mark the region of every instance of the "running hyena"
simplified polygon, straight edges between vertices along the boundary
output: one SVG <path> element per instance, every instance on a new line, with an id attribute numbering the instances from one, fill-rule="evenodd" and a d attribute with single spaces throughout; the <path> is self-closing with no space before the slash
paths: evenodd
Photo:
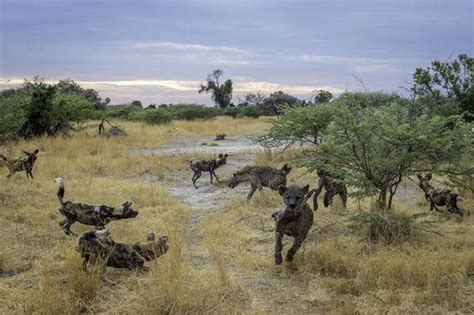
<path id="1" fill-rule="evenodd" d="M 307 203 L 308 198 L 311 196 L 308 192 L 309 188 L 309 184 L 301 188 L 295 185 L 287 187 L 282 184 L 278 189 L 286 208 L 271 215 L 276 220 L 275 264 L 281 264 L 283 260 L 281 252 L 283 248 L 282 242 L 284 234 L 295 238 L 292 246 L 288 251 L 285 260 L 289 262 L 293 260 L 296 253 L 299 249 L 306 238 L 307 234 L 313 223 L 313 212 Z"/>
<path id="2" fill-rule="evenodd" d="M 331 206 L 334 196 L 338 194 L 340 197 L 344 208 L 346 208 L 347 202 L 347 189 L 345 184 L 331 177 L 323 170 L 319 170 L 317 173 L 319 177 L 319 182 L 313 198 L 313 209 L 315 212 L 318 208 L 317 198 L 321 192 L 323 188 L 326 190 L 323 201 L 324 205 L 327 208 L 330 204 Z"/>
<path id="3" fill-rule="evenodd" d="M 22 152 L 26 155 L 26 157 L 13 160 L 8 160 L 4 155 L 0 154 L 0 162 L 8 167 L 9 171 L 7 178 L 9 178 L 17 172 L 25 171 L 27 178 L 29 177 L 33 179 L 33 173 L 32 175 L 33 166 L 37 158 L 37 154 L 39 153 L 39 150 L 36 150 L 32 153 L 25 151 Z"/>
<path id="4" fill-rule="evenodd" d="M 257 189 L 261 191 L 263 187 L 268 187 L 273 190 L 277 190 L 280 185 L 286 185 L 287 181 L 287 176 L 291 169 L 286 163 L 280 170 L 267 166 L 247 166 L 243 169 L 233 174 L 233 177 L 229 183 L 229 187 L 232 188 L 243 182 L 250 181 L 251 185 L 251 189 L 246 199 L 251 199 L 253 195 Z"/>
<path id="5" fill-rule="evenodd" d="M 56 180 L 58 187 L 57 195 L 61 204 L 59 211 L 67 218 L 59 223 L 59 224 L 67 235 L 72 234 L 70 228 L 76 221 L 86 225 L 90 225 L 94 226 L 98 229 L 104 229 L 106 224 L 113 220 L 117 220 L 133 218 L 137 216 L 139 213 L 131 208 L 131 202 L 127 202 L 123 203 L 121 208 L 115 208 L 104 205 L 95 206 L 81 203 L 66 201 L 63 200 L 65 190 L 63 178 L 57 178 Z"/>

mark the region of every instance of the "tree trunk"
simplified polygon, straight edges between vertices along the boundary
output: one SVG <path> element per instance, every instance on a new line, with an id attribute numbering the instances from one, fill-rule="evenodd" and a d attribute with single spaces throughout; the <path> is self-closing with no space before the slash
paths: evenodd
<path id="1" fill-rule="evenodd" d="M 387 191 L 388 190 L 384 189 L 380 191 L 379 194 L 377 201 L 377 210 L 386 210 L 388 209 L 387 204 Z"/>

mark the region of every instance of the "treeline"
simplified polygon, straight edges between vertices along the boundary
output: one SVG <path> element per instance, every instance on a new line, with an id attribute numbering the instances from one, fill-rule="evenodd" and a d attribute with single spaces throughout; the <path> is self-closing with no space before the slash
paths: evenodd
<path id="1" fill-rule="evenodd" d="M 217 116 L 229 116 L 234 118 L 266 116 L 288 114 L 288 108 L 315 108 L 325 104 L 335 104 L 343 102 L 356 103 L 359 108 L 373 108 L 387 105 L 387 101 L 401 103 L 410 113 L 410 117 L 418 117 L 423 114 L 438 115 L 443 117 L 460 116 L 466 123 L 474 120 L 474 59 L 465 54 L 461 54 L 451 62 L 434 61 L 429 68 L 417 68 L 413 75 L 413 85 L 406 89 L 412 97 L 404 97 L 395 94 L 373 93 L 344 93 L 335 99 L 329 91 L 319 90 L 311 100 L 301 100 L 280 90 L 267 96 L 261 93 L 248 93 L 235 105 L 232 101 L 232 81 L 229 79 L 221 83 L 222 70 L 215 70 L 197 92 L 202 93 L 209 93 L 216 106 L 210 107 L 194 104 L 150 104 L 144 108 L 140 101 L 134 101 L 130 104 L 110 105 L 110 98 L 102 99 L 94 89 L 85 89 L 72 80 L 62 80 L 52 85 L 37 77 L 27 81 L 19 88 L 0 91 L 0 141 L 65 134 L 73 130 L 75 125 L 83 121 L 93 119 L 121 119 L 156 124 L 168 123 L 175 119 L 187 120 L 200 119 L 210 119 Z M 316 116 L 312 118 L 314 124 L 324 123 L 325 117 Z"/>

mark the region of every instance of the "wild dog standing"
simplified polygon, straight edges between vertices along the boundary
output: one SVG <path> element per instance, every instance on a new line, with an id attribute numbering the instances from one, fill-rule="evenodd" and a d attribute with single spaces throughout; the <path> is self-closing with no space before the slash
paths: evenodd
<path id="1" fill-rule="evenodd" d="M 27 156 L 24 158 L 20 158 L 13 160 L 8 160 L 4 155 L 0 154 L 0 162 L 8 167 L 9 171 L 7 178 L 9 178 L 17 172 L 24 171 L 29 178 L 33 179 L 33 173 L 32 175 L 33 166 L 37 158 L 37 154 L 39 153 L 39 150 L 36 150 L 32 153 L 25 151 L 22 152 Z"/>
<path id="2" fill-rule="evenodd" d="M 102 264 L 102 275 L 105 271 L 106 267 L 125 268 L 132 270 L 142 270 L 146 271 L 148 269 L 144 266 L 144 262 L 153 260 L 167 253 L 169 248 L 167 236 L 163 236 L 156 240 L 154 233 L 150 233 L 147 238 L 147 243 L 142 243 L 128 244 L 118 243 L 111 239 L 107 230 L 87 232 L 82 235 L 79 240 L 76 249 L 84 259 L 83 266 L 86 271 L 88 264 L 98 262 Z"/>
<path id="3" fill-rule="evenodd" d="M 451 190 L 445 189 L 436 189 L 428 183 L 432 177 L 432 173 L 427 173 L 424 177 L 420 174 L 416 174 L 419 180 L 419 187 L 424 191 L 426 200 L 430 203 L 430 212 L 434 209 L 438 212 L 443 212 L 435 206 L 447 206 L 447 210 L 452 213 L 458 214 L 462 217 L 464 212 L 458 207 L 457 202 L 462 200 L 459 194 L 451 192 Z"/>
<path id="4" fill-rule="evenodd" d="M 243 169 L 233 174 L 233 177 L 229 183 L 229 187 L 233 188 L 243 182 L 250 181 L 251 185 L 251 189 L 246 199 L 251 199 L 253 195 L 257 189 L 261 191 L 263 187 L 268 187 L 273 190 L 277 190 L 280 185 L 286 185 L 287 181 L 287 176 L 292 168 L 285 164 L 280 170 L 267 166 L 247 166 Z"/>
<path id="5" fill-rule="evenodd" d="M 224 154 L 219 154 L 218 159 L 208 160 L 203 160 L 193 163 L 191 159 L 190 163 L 190 167 L 194 172 L 192 180 L 194 187 L 197 189 L 196 181 L 201 177 L 203 171 L 208 171 L 210 174 L 210 182 L 213 183 L 213 175 L 219 184 L 220 182 L 215 172 L 216 169 L 226 164 L 226 159 L 227 161 L 228 154 L 222 155 Z"/>
<path id="6" fill-rule="evenodd" d="M 283 198 L 285 209 L 274 213 L 272 216 L 276 222 L 276 230 L 275 234 L 276 238 L 275 245 L 275 262 L 277 265 L 282 263 L 283 259 L 281 254 L 283 247 L 282 242 L 284 234 L 295 238 L 292 246 L 288 251 L 285 260 L 289 262 L 293 261 L 295 255 L 301 246 L 307 235 L 307 234 L 313 223 L 313 212 L 307 203 L 308 198 L 304 198 L 308 194 L 309 184 L 301 188 L 295 185 L 288 187 L 281 185 L 278 189 L 279 193 Z"/>
<path id="7" fill-rule="evenodd" d="M 57 195 L 61 204 L 59 211 L 67 218 L 59 223 L 59 224 L 67 235 L 73 234 L 70 229 L 70 228 L 76 221 L 86 225 L 90 225 L 94 226 L 98 229 L 104 229 L 106 224 L 113 220 L 117 220 L 133 218 L 137 216 L 139 213 L 131 208 L 131 202 L 126 202 L 122 204 L 122 208 L 120 209 L 115 208 L 103 205 L 95 206 L 67 201 L 63 201 L 65 190 L 64 182 L 62 178 L 56 178 L 56 182 L 58 187 Z"/>
<path id="8" fill-rule="evenodd" d="M 317 173 L 319 177 L 319 182 L 313 198 L 313 210 L 317 211 L 318 205 L 317 198 L 320 194 L 323 188 L 327 191 L 324 193 L 323 203 L 326 208 L 331 205 L 334 197 L 337 193 L 340 197 L 344 208 L 346 208 L 347 200 L 347 188 L 345 184 L 341 182 L 336 180 L 328 175 L 324 170 L 319 170 Z"/>

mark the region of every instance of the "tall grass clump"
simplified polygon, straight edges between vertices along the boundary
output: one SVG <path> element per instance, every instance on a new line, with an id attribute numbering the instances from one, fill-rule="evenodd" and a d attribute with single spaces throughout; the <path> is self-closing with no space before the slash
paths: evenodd
<path id="1" fill-rule="evenodd" d="M 426 216 L 426 213 L 421 213 L 412 215 L 398 214 L 391 212 L 384 213 L 384 214 L 377 212 L 370 213 L 366 212 L 362 212 L 352 216 L 350 219 L 352 228 L 356 231 L 360 232 L 364 240 L 371 242 L 380 242 L 389 245 L 399 244 L 416 239 L 417 232 L 419 232 L 421 223 L 415 222 L 419 219 Z"/>

